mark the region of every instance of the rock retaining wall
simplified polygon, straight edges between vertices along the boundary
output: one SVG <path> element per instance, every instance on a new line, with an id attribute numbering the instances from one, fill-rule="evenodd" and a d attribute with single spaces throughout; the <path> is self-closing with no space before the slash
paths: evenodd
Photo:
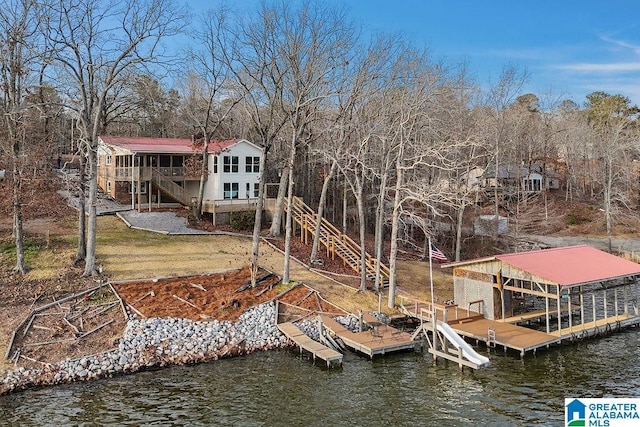
<path id="1" fill-rule="evenodd" d="M 172 318 L 154 318 L 129 321 L 117 349 L 98 354 L 48 365 L 41 369 L 18 368 L 8 372 L 0 384 L 0 394 L 21 390 L 34 386 L 55 384 L 93 379 L 138 371 L 146 368 L 185 364 L 213 360 L 223 357 L 285 347 L 292 343 L 275 326 L 275 304 L 265 303 L 250 309 L 241 315 L 237 322 L 220 321 L 195 322 L 188 319 Z"/>

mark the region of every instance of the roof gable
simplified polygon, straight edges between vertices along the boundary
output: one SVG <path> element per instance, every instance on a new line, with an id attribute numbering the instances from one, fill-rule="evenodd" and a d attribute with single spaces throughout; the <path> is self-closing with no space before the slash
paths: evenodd
<path id="1" fill-rule="evenodd" d="M 241 144 L 245 144 L 256 149 L 256 150 L 263 151 L 263 149 L 255 144 L 254 144 L 249 141 L 245 139 L 232 139 L 234 140 L 215 141 L 211 141 L 208 150 L 211 153 L 222 153 L 220 152 L 231 150 L 232 147 Z"/>
<path id="2" fill-rule="evenodd" d="M 575 246 L 501 255 L 495 255 L 496 259 L 537 276 L 563 286 L 568 286 L 617 278 L 631 275 L 640 274 L 640 264 L 622 258 L 599 250 L 587 245 Z"/>

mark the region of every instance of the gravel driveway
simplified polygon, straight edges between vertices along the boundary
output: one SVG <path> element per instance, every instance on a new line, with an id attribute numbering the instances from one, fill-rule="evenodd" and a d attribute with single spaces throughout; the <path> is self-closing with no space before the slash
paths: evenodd
<path id="1" fill-rule="evenodd" d="M 150 231 L 167 234 L 193 234 L 198 235 L 213 234 L 203 231 L 194 229 L 187 227 L 185 217 L 177 216 L 175 212 L 166 211 L 158 212 L 140 212 L 129 210 L 131 211 L 119 212 L 116 215 L 120 218 L 130 227 L 136 229 Z"/>

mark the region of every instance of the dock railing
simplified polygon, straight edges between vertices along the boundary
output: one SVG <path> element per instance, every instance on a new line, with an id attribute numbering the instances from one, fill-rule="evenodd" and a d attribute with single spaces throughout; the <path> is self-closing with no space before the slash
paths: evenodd
<path id="1" fill-rule="evenodd" d="M 483 314 L 484 314 L 484 300 L 476 300 L 468 302 L 467 311 L 467 315 L 470 316 L 471 311 L 471 307 L 476 304 L 478 305 L 478 313 Z"/>

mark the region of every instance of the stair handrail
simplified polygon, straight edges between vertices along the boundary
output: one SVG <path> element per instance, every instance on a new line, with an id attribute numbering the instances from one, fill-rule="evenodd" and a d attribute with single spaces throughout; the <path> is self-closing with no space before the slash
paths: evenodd
<path id="1" fill-rule="evenodd" d="M 356 269 L 361 269 L 361 247 L 352 239 L 341 231 L 324 217 L 321 217 L 321 230 L 324 228 L 327 234 L 334 237 L 333 242 L 336 246 L 343 248 L 349 252 L 356 261 L 356 265 L 351 265 Z M 318 215 L 300 198 L 294 195 L 292 206 L 292 213 L 299 215 L 299 222 L 303 223 L 303 217 L 306 217 L 312 227 L 311 233 L 315 236 L 315 230 Z M 375 274 L 378 262 L 380 265 L 380 273 L 383 279 L 389 279 L 390 275 L 390 269 L 382 263 L 365 251 L 365 264 L 367 271 L 371 274 Z M 322 242 L 327 246 L 328 242 Z"/>
<path id="2" fill-rule="evenodd" d="M 191 204 L 191 200 L 193 196 L 186 190 L 182 187 L 174 182 L 168 177 L 164 175 L 155 167 L 151 167 L 152 175 L 152 181 L 159 187 L 177 200 L 184 205 L 188 206 Z"/>

